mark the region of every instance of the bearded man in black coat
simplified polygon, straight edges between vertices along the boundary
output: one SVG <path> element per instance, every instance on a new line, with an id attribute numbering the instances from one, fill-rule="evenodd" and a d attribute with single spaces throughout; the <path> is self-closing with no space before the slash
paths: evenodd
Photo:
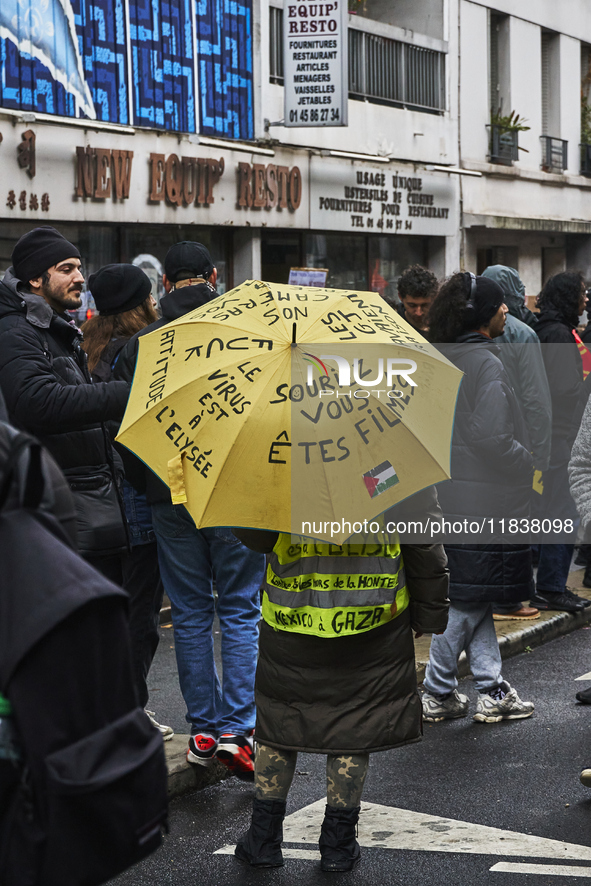
<path id="1" fill-rule="evenodd" d="M 86 366 L 86 356 L 80 346 L 82 335 L 67 312 L 80 306 L 80 295 L 84 284 L 79 250 L 52 227 L 39 227 L 22 236 L 13 249 L 12 264 L 0 284 L 0 384 L 11 423 L 38 438 L 65 473 L 74 494 L 78 517 L 78 541 L 80 552 L 101 571 L 118 582 L 118 553 L 126 544 L 124 519 L 117 495 L 118 464 L 103 423 L 110 420 L 120 421 L 124 413 L 129 390 L 128 383 L 93 384 Z"/>

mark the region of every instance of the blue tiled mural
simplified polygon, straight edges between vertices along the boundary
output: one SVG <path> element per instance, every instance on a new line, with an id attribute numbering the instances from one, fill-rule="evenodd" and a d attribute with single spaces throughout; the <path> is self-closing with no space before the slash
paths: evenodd
<path id="1" fill-rule="evenodd" d="M 100 0 L 0 0 L 0 107 L 179 131 L 193 132 L 199 116 L 201 132 L 235 138 L 253 138 L 252 85 L 252 0 Z"/>
<path id="2" fill-rule="evenodd" d="M 130 30 L 133 66 L 135 120 L 137 124 L 181 131 L 195 132 L 194 37 L 191 10 L 191 0 L 133 0 L 130 4 Z"/>
<path id="3" fill-rule="evenodd" d="M 200 127 L 202 132 L 210 134 L 236 138 L 252 138 L 254 130 L 253 121 L 252 64 L 252 0 L 196 0 L 200 110 Z"/>
<path id="4" fill-rule="evenodd" d="M 78 41 L 82 49 L 84 71 L 87 83 L 91 91 L 96 115 L 99 120 L 127 124 L 131 122 L 128 96 L 127 53 L 127 42 L 124 0 L 73 0 Z"/>

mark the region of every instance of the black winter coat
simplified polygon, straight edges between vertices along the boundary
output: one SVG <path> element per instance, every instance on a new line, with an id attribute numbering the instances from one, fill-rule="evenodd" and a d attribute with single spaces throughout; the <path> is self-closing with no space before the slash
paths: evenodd
<path id="1" fill-rule="evenodd" d="M 459 338 L 455 345 L 439 345 L 440 350 L 465 374 L 458 398 L 452 443 L 452 479 L 437 486 L 440 504 L 445 518 L 450 521 L 474 518 L 478 521 L 493 517 L 518 518 L 528 516 L 533 472 L 533 465 L 524 420 L 498 354 L 500 349 L 487 337 L 475 331 Z M 528 598 L 533 591 L 530 547 L 525 545 L 485 544 L 446 544 L 450 573 L 450 598 L 452 602 L 512 602 Z"/>
<path id="2" fill-rule="evenodd" d="M 113 378 L 131 383 L 134 375 L 139 345 L 139 337 L 152 332 L 196 309 L 217 297 L 218 293 L 206 283 L 174 289 L 161 299 L 160 306 L 162 314 L 161 318 L 143 329 L 130 338 L 120 353 L 113 370 Z M 124 461 L 126 478 L 137 491 L 145 494 L 150 505 L 159 502 L 171 502 L 169 487 L 122 445 L 114 444 Z"/>
<path id="3" fill-rule="evenodd" d="M 18 428 L 33 433 L 49 451 L 62 469 L 103 465 L 108 462 L 105 436 L 102 423 L 110 419 L 119 420 L 123 417 L 129 391 L 128 383 L 92 384 L 86 365 L 86 356 L 80 347 L 81 333 L 75 326 L 59 315 L 40 297 L 26 292 L 19 281 L 9 271 L 0 285 L 0 385 L 5 399 L 10 421 Z"/>
<path id="4" fill-rule="evenodd" d="M 582 359 L 573 335 L 573 325 L 555 309 L 547 308 L 541 312 L 536 331 L 542 345 L 542 352 L 551 394 L 552 406 L 552 442 L 551 465 L 563 464 L 568 461 L 571 449 L 580 426 L 588 392 L 584 385 Z"/>

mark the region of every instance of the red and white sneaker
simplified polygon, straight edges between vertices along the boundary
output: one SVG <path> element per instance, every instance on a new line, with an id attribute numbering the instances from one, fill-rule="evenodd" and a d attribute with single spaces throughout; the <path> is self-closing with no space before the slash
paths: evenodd
<path id="1" fill-rule="evenodd" d="M 254 729 L 245 735 L 240 735 L 229 733 L 222 734 L 218 741 L 216 756 L 230 771 L 240 779 L 246 781 L 254 781 L 254 762 L 253 739 Z"/>
<path id="2" fill-rule="evenodd" d="M 197 734 L 189 738 L 187 754 L 187 762 L 191 764 L 195 764 L 207 767 L 212 763 L 216 752 L 217 742 L 215 738 L 209 734 Z"/>

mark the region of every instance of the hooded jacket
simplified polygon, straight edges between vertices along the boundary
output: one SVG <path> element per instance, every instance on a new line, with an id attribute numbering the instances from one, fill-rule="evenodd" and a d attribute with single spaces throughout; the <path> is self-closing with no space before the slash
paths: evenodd
<path id="1" fill-rule="evenodd" d="M 503 265 L 492 265 L 485 269 L 482 275 L 497 282 L 503 290 L 505 297 L 505 303 L 509 310 L 510 315 L 535 330 L 538 322 L 536 315 L 525 306 L 525 287 L 519 276 L 518 272 L 514 269 Z"/>
<path id="2" fill-rule="evenodd" d="M 525 287 L 514 269 L 500 265 L 495 265 L 486 269 L 482 275 L 495 281 L 502 287 L 509 312 L 503 334 L 495 339 L 495 345 L 500 345 L 499 355 L 518 400 L 527 426 L 535 467 L 542 472 L 548 468 L 550 459 L 552 410 L 550 393 L 539 338 L 532 328 L 521 319 L 524 310 L 531 315 L 536 326 L 539 320 L 524 306 Z"/>
<path id="3" fill-rule="evenodd" d="M 480 521 L 492 518 L 518 518 L 528 516 L 533 467 L 525 424 L 499 356 L 500 349 L 486 336 L 477 332 L 471 332 L 458 338 L 455 344 L 437 346 L 447 358 L 465 373 L 458 399 L 452 441 L 451 480 L 438 485 L 439 500 L 445 519 L 451 522 L 468 518 Z M 452 544 L 445 545 L 450 567 L 450 600 L 464 602 L 511 602 L 527 598 L 533 591 L 530 549 L 528 545 L 482 544 Z"/>
<path id="4" fill-rule="evenodd" d="M 122 420 L 130 387 L 122 381 L 115 384 L 92 384 L 86 365 L 86 356 L 80 346 L 82 335 L 79 329 L 63 315 L 59 315 L 42 297 L 30 293 L 9 268 L 0 285 L 0 384 L 10 420 L 16 427 L 35 435 L 64 470 L 104 465 L 111 460 L 102 423 L 111 419 Z"/>
<path id="5" fill-rule="evenodd" d="M 162 314 L 161 318 L 135 334 L 121 351 L 113 370 L 113 378 L 131 383 L 135 370 L 139 345 L 139 337 L 152 332 L 183 316 L 217 297 L 218 293 L 206 283 L 174 289 L 161 299 L 160 306 Z M 148 469 L 125 447 L 115 444 L 124 462 L 127 480 L 140 492 L 145 492 L 149 504 L 160 502 L 171 503 L 170 490 L 153 472 Z"/>

